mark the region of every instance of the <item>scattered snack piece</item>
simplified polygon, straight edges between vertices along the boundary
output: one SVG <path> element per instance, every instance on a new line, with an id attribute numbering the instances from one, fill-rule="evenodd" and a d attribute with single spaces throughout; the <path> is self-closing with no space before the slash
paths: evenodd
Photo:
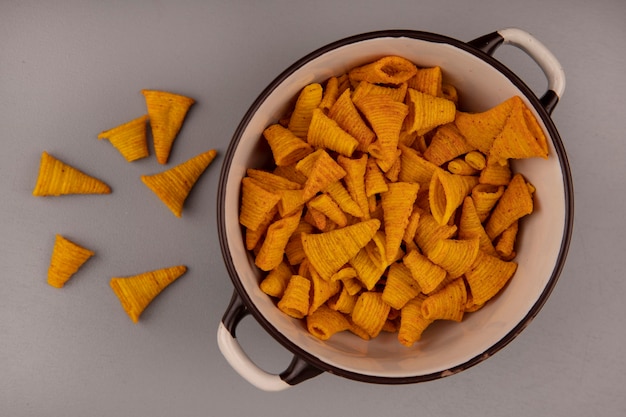
<path id="1" fill-rule="evenodd" d="M 480 113 L 469 113 L 457 108 L 461 92 L 446 81 L 441 67 L 420 68 L 400 57 L 389 56 L 302 88 L 297 103 L 262 133 L 271 148 L 274 161 L 264 169 L 248 169 L 242 180 L 240 218 L 247 249 L 251 251 L 258 268 L 267 273 L 260 279 L 260 290 L 274 299 L 278 308 L 291 317 L 302 320 L 311 335 L 325 341 L 335 334 L 346 330 L 367 341 L 384 332 L 397 332 L 398 343 L 411 348 L 431 324 L 439 320 L 462 321 L 466 313 L 477 311 L 502 291 L 515 272 L 516 240 L 523 227 L 521 219 L 533 212 L 534 187 L 512 169 L 509 159 L 547 157 L 548 143 L 536 119 L 520 97 L 512 97 Z"/>
<path id="2" fill-rule="evenodd" d="M 130 162 L 147 157 L 149 154 L 146 136 L 146 125 L 148 118 L 147 114 L 113 128 L 102 132 L 98 135 L 98 139 L 108 139 L 111 144 L 117 149 L 128 162 Z"/>
<path id="3" fill-rule="evenodd" d="M 104 182 L 94 177 L 88 175 L 56 158 L 44 151 L 41 158 L 38 177 L 33 193 L 34 196 L 57 196 L 71 194 L 111 194 L 111 188 Z"/>
<path id="4" fill-rule="evenodd" d="M 190 159 L 170 169 L 157 174 L 141 176 L 141 180 L 160 198 L 173 213 L 177 217 L 181 217 L 184 203 L 189 193 L 198 179 L 214 159 L 217 154 L 215 150 L 209 150 Z"/>
<path id="5" fill-rule="evenodd" d="M 168 160 L 173 143 L 176 138 L 191 105 L 195 103 L 194 99 L 185 96 L 163 91 L 151 90 L 145 89 L 141 91 L 145 98 L 148 113 L 154 142 L 154 146 L 156 157 L 159 163 L 166 164 Z"/>
<path id="6" fill-rule="evenodd" d="M 186 266 L 181 265 L 147 272 L 137 275 L 126 277 L 113 277 L 110 281 L 110 285 L 116 295 L 119 299 L 123 308 L 134 323 L 137 323 L 141 314 L 157 295 L 161 293 L 165 288 L 187 271 Z"/>
<path id="7" fill-rule="evenodd" d="M 47 283 L 55 288 L 62 288 L 67 281 L 72 277 L 85 262 L 95 254 L 95 252 L 80 246 L 57 233 L 48 271 Z"/>

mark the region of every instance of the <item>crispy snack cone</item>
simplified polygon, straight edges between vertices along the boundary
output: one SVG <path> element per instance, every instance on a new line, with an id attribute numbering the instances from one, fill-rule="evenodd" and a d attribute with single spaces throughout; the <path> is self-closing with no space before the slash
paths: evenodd
<path id="1" fill-rule="evenodd" d="M 440 290 L 427 297 L 423 302 L 421 308 L 422 314 L 426 320 L 450 320 L 460 322 L 463 317 L 467 300 L 467 293 L 465 284 L 462 278 L 458 278 L 453 281 Z"/>
<path id="2" fill-rule="evenodd" d="M 294 233 L 300 222 L 301 212 L 297 211 L 296 213 L 281 219 L 269 225 L 262 245 L 255 259 L 255 265 L 265 271 L 269 271 L 279 266 L 283 260 L 285 248 L 292 234 Z"/>
<path id="3" fill-rule="evenodd" d="M 123 308 L 129 316 L 133 322 L 137 323 L 141 314 L 157 295 L 161 293 L 166 287 L 186 272 L 186 266 L 180 265 L 126 277 L 113 277 L 110 281 L 110 285 L 116 295 L 119 299 Z"/>
<path id="4" fill-rule="evenodd" d="M 440 66 L 434 66 L 436 67 L 424 68 L 418 68 L 417 73 L 412 78 L 407 81 L 408 87 L 429 95 L 437 97 L 443 97 L 442 84 L 443 75 Z"/>
<path id="5" fill-rule="evenodd" d="M 440 224 L 429 212 L 421 212 L 419 220 L 414 236 L 414 240 L 422 251 L 426 253 L 441 239 L 447 239 L 454 236 L 458 229 L 456 225 Z"/>
<path id="6" fill-rule="evenodd" d="M 276 298 L 281 298 L 283 295 L 289 281 L 292 275 L 292 271 L 289 265 L 282 261 L 277 267 L 270 271 L 266 277 L 260 282 L 260 289 L 266 294 Z"/>
<path id="7" fill-rule="evenodd" d="M 414 149 L 400 144 L 401 154 L 401 168 L 398 180 L 405 182 L 414 182 L 419 183 L 422 190 L 428 190 L 433 175 L 437 166 L 424 158 Z"/>
<path id="8" fill-rule="evenodd" d="M 501 161 L 488 157 L 486 159 L 486 165 L 479 174 L 479 182 L 482 184 L 487 184 L 499 186 L 502 185 L 506 185 L 511 181 L 512 173 L 508 160 Z"/>
<path id="9" fill-rule="evenodd" d="M 421 308 L 423 302 L 426 297 L 423 295 L 418 295 L 405 304 L 400 313 L 400 327 L 398 333 L 398 340 L 403 346 L 411 347 L 416 342 L 420 340 L 423 332 L 434 320 L 428 320 L 423 317 Z"/>
<path id="10" fill-rule="evenodd" d="M 513 105 L 511 113 L 502 130 L 495 138 L 488 155 L 498 161 L 503 161 L 507 159 L 520 159 L 534 157 L 548 158 L 548 147 L 547 140 L 545 135 L 539 126 L 537 121 L 530 111 L 519 97 L 515 96 L 513 99 Z"/>
<path id="11" fill-rule="evenodd" d="M 519 221 L 516 221 L 501 233 L 497 241 L 495 248 L 497 254 L 501 259 L 505 260 L 509 260 L 513 259 L 516 255 L 515 250 L 515 244 L 517 236 L 519 229 Z"/>
<path id="12" fill-rule="evenodd" d="M 389 190 L 381 194 L 382 206 L 384 214 L 384 224 L 386 239 L 386 246 L 387 262 L 390 264 L 393 260 L 402 242 L 405 231 L 409 223 L 409 219 L 413 210 L 413 206 L 419 189 L 419 183 L 394 182 L 389 184 Z"/>
<path id="13" fill-rule="evenodd" d="M 326 187 L 324 191 L 335 201 L 344 212 L 358 218 L 364 217 L 364 213 L 360 207 L 352 198 L 349 193 L 343 185 L 338 181 Z"/>
<path id="14" fill-rule="evenodd" d="M 300 93 L 294 107 L 294 109 L 290 117 L 287 128 L 297 137 L 302 139 L 306 139 L 313 112 L 314 109 L 318 108 L 322 100 L 323 92 L 322 86 L 318 83 L 313 83 L 304 87 Z"/>
<path id="15" fill-rule="evenodd" d="M 456 107 L 453 102 L 444 98 L 428 95 L 414 89 L 408 88 L 407 94 L 408 114 L 406 118 L 405 128 L 409 132 L 415 132 L 419 135 L 423 135 L 438 126 L 446 124 L 454 121 L 456 113 Z"/>
<path id="16" fill-rule="evenodd" d="M 462 203 L 464 199 L 478 182 L 478 178 L 473 176 L 454 175 L 438 168 L 433 175 L 429 189 L 429 196 L 431 212 L 434 218 L 442 225 L 447 223 L 456 210 Z"/>
<path id="17" fill-rule="evenodd" d="M 313 152 L 313 147 L 308 143 L 303 140 L 288 129 L 278 124 L 274 124 L 264 130 L 263 135 L 269 143 L 273 156 L 275 162 L 277 166 L 282 166 L 291 165 L 297 162 L 309 154 Z"/>
<path id="18" fill-rule="evenodd" d="M 327 194 L 322 194 L 316 197 L 315 197 L 307 203 L 308 206 L 317 210 L 321 212 L 332 221 L 339 227 L 345 227 L 348 221 L 347 217 L 338 204 Z"/>
<path id="19" fill-rule="evenodd" d="M 310 303 L 310 297 L 311 281 L 306 277 L 299 275 L 292 275 L 289 281 L 282 297 L 278 303 L 278 308 L 286 314 L 292 317 L 299 319 L 305 317 L 308 312 Z"/>
<path id="20" fill-rule="evenodd" d="M 380 221 L 375 219 L 358 223 L 328 232 L 317 234 L 312 234 L 302 233 L 301 238 L 304 251 L 309 261 L 322 278 L 328 279 L 342 267 L 362 249 L 373 237 L 380 226 Z"/>
<path id="21" fill-rule="evenodd" d="M 366 151 L 371 143 L 375 140 L 375 134 L 365 122 L 358 111 L 350 96 L 351 92 L 348 88 L 339 97 L 330 109 L 328 115 L 332 119 L 344 130 L 354 137 L 358 142 L 357 150 Z"/>
<path id="22" fill-rule="evenodd" d="M 39 171 L 37 181 L 33 193 L 34 196 L 57 196 L 71 194 L 107 194 L 111 193 L 111 189 L 107 184 L 96 178 L 92 177 L 52 156 L 44 151 L 41 157 Z"/>
<path id="23" fill-rule="evenodd" d="M 322 340 L 328 340 L 332 335 L 350 328 L 350 323 L 346 317 L 338 311 L 332 309 L 324 305 L 322 305 L 306 318 L 307 326 L 307 330 L 314 336 Z"/>
<path id="24" fill-rule="evenodd" d="M 406 95 L 407 88 L 407 84 L 403 83 L 397 86 L 384 85 L 376 84 L 365 81 L 360 81 L 352 94 L 352 101 L 357 102 L 362 98 L 367 96 L 386 97 L 398 102 L 403 102 Z"/>
<path id="25" fill-rule="evenodd" d="M 428 160 L 436 165 L 440 166 L 446 162 L 450 161 L 457 157 L 468 153 L 476 149 L 468 143 L 458 129 L 454 123 L 448 123 L 437 128 L 437 129 L 431 140 L 430 144 L 424 153 L 424 158 Z"/>
<path id="26" fill-rule="evenodd" d="M 513 262 L 501 260 L 496 257 L 481 252 L 472 266 L 465 274 L 465 278 L 469 286 L 474 305 L 482 305 L 493 297 L 500 291 L 513 275 L 517 268 L 517 264 Z"/>
<path id="27" fill-rule="evenodd" d="M 458 229 L 458 238 L 464 240 L 478 238 L 479 240 L 479 249 L 492 255 L 497 254 L 491 240 L 485 231 L 472 197 L 469 196 L 464 199 Z"/>
<path id="28" fill-rule="evenodd" d="M 257 230 L 264 222 L 269 222 L 268 215 L 276 206 L 281 199 L 281 195 L 267 190 L 260 185 L 257 180 L 245 176 L 242 180 L 242 197 L 239 221 L 242 225 L 251 230 Z"/>
<path id="29" fill-rule="evenodd" d="M 419 285 L 412 275 L 409 269 L 402 263 L 394 263 L 390 266 L 385 286 L 383 290 L 383 300 L 393 308 L 399 310 L 403 308 L 407 302 L 418 295 L 421 291 Z"/>
<path id="30" fill-rule="evenodd" d="M 259 185 L 265 188 L 266 190 L 274 192 L 280 190 L 298 190 L 302 188 L 301 184 L 290 180 L 282 176 L 269 172 L 257 169 L 250 168 L 246 170 L 246 175 L 251 178 L 257 180 Z"/>
<path id="31" fill-rule="evenodd" d="M 404 58 L 397 56 L 387 56 L 376 61 L 353 69 L 348 74 L 349 78 L 356 81 L 367 81 L 374 84 L 400 84 L 407 81 L 417 73 L 417 67 L 410 61 Z"/>
<path id="32" fill-rule="evenodd" d="M 485 221 L 493 209 L 504 192 L 505 186 L 503 185 L 478 184 L 472 189 L 471 196 L 474 208 L 481 223 Z"/>
<path id="33" fill-rule="evenodd" d="M 48 271 L 47 280 L 48 284 L 57 288 L 62 288 L 67 281 L 72 277 L 85 262 L 95 254 L 95 252 L 82 247 L 60 235 L 57 233 Z"/>
<path id="34" fill-rule="evenodd" d="M 307 201 L 318 193 L 324 190 L 332 184 L 337 182 L 346 175 L 346 171 L 323 149 L 319 149 L 303 159 L 296 164 L 296 169 L 308 176 L 303 189 L 303 198 Z"/>
<path id="35" fill-rule="evenodd" d="M 421 254 L 416 250 L 411 250 L 403 259 L 403 263 L 410 271 L 412 276 L 418 283 L 423 294 L 428 294 L 435 290 L 443 281 L 446 278 L 447 274 L 445 270 L 431 261 L 425 256 Z"/>
<path id="36" fill-rule="evenodd" d="M 181 217 L 184 203 L 189 193 L 198 179 L 214 159 L 216 155 L 216 150 L 209 150 L 190 159 L 170 169 L 154 175 L 142 175 L 141 179 L 147 187 L 151 189 L 166 205 L 176 217 Z"/>
<path id="37" fill-rule="evenodd" d="M 117 149 L 128 162 L 130 162 L 147 157 L 149 154 L 146 136 L 146 125 L 148 118 L 148 114 L 140 117 L 108 130 L 102 132 L 98 135 L 98 139 L 108 139 L 111 144 Z"/>
<path id="38" fill-rule="evenodd" d="M 390 306 L 382 300 L 382 293 L 376 292 L 364 292 L 358 298 L 352 314 L 352 319 L 357 326 L 366 331 L 367 334 L 372 338 L 377 336 L 383 328 L 389 314 Z"/>
<path id="39" fill-rule="evenodd" d="M 308 313 L 309 315 L 315 312 L 321 306 L 333 296 L 339 292 L 341 288 L 341 284 L 340 281 L 323 279 L 313 268 L 311 271 L 311 291 L 310 295 L 311 299 L 310 305 Z"/>
<path id="40" fill-rule="evenodd" d="M 398 155 L 398 146 L 401 128 L 408 112 L 408 108 L 404 103 L 398 102 L 386 96 L 365 96 L 354 103 L 357 107 L 365 116 L 376 135 L 377 139 L 369 148 L 369 152 L 375 152 L 379 165 L 384 172 L 388 171 L 395 161 Z"/>
<path id="41" fill-rule="evenodd" d="M 533 200 L 532 195 L 526 182 L 521 174 L 515 174 L 513 178 L 495 207 L 485 225 L 485 230 L 490 238 L 493 240 L 516 221 L 521 218 L 533 212 Z"/>
<path id="42" fill-rule="evenodd" d="M 317 108 L 313 112 L 307 136 L 307 142 L 312 146 L 316 148 L 326 148 L 346 156 L 351 156 L 359 144 L 358 140 L 344 130 L 332 119 L 327 116 L 321 109 Z"/>
<path id="43" fill-rule="evenodd" d="M 387 263 L 381 264 L 376 258 L 372 256 L 372 253 L 365 248 L 363 248 L 349 261 L 350 265 L 356 270 L 358 279 L 362 286 L 368 290 L 373 290 L 383 274 L 387 266 Z M 372 243 L 370 242 L 366 247 Z"/>
<path id="44" fill-rule="evenodd" d="M 324 87 L 322 99 L 319 105 L 319 109 L 320 108 L 328 113 L 335 103 L 341 94 L 339 88 L 339 79 L 336 77 L 330 77 L 327 81 Z"/>
<path id="45" fill-rule="evenodd" d="M 145 98 L 148 113 L 153 137 L 156 157 L 158 162 L 162 164 L 166 164 L 174 141 L 178 135 L 190 106 L 195 103 L 194 99 L 180 95 L 162 91 L 150 90 L 145 89 L 141 91 Z"/>
<path id="46" fill-rule="evenodd" d="M 337 159 L 338 164 L 345 170 L 346 174 L 344 180 L 347 189 L 352 199 L 357 203 L 363 214 L 364 219 L 369 219 L 369 205 L 366 192 L 365 183 L 365 175 L 367 167 L 367 162 L 368 156 L 365 154 L 358 159 L 352 159 L 339 156 Z"/>
<path id="47" fill-rule="evenodd" d="M 479 249 L 479 240 L 476 236 L 475 238 L 465 240 L 461 239 L 444 239 L 437 242 L 427 254 L 427 257 L 435 264 L 446 270 L 450 278 L 457 278 L 464 274 L 466 270 L 470 267 L 478 255 Z"/>
<path id="48" fill-rule="evenodd" d="M 457 111 L 455 123 L 469 144 L 487 155 L 495 138 L 502 130 L 512 110 L 514 102 L 514 98 L 510 98 L 491 108 L 483 112 L 477 113 L 472 113 Z"/>

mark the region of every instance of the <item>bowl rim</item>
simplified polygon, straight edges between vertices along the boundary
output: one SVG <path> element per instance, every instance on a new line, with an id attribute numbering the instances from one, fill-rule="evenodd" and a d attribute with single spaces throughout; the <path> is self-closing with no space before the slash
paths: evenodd
<path id="1" fill-rule="evenodd" d="M 246 112 L 234 133 L 224 157 L 217 192 L 217 211 L 218 233 L 223 259 L 231 280 L 235 288 L 233 297 L 239 297 L 245 305 L 247 314 L 252 314 L 256 320 L 271 336 L 292 353 L 317 369 L 358 381 L 385 384 L 404 384 L 429 381 L 455 374 L 474 366 L 490 357 L 507 345 L 521 333 L 532 321 L 543 307 L 555 287 L 564 266 L 573 232 L 574 196 L 572 177 L 568 160 L 564 145 L 550 115 L 551 108 L 546 109 L 534 92 L 510 69 L 487 53 L 469 43 L 436 33 L 407 29 L 393 29 L 367 32 L 343 38 L 325 45 L 309 53 L 296 61 L 279 74 L 258 96 Z M 258 109 L 277 87 L 299 68 L 326 53 L 340 47 L 377 38 L 411 38 L 417 40 L 450 45 L 473 55 L 490 65 L 509 79 L 529 101 L 542 120 L 558 155 L 561 171 L 563 175 L 565 205 L 564 230 L 556 263 L 551 275 L 537 300 L 518 324 L 498 341 L 483 352 L 460 364 L 444 371 L 420 375 L 396 377 L 380 376 L 355 372 L 331 365 L 303 349 L 275 328 L 273 324 L 262 315 L 239 279 L 237 268 L 230 254 L 225 222 L 225 193 L 232 160 L 244 131 Z"/>

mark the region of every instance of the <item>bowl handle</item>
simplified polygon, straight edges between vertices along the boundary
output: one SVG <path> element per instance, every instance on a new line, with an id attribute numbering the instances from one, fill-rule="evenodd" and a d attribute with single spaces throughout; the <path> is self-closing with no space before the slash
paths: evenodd
<path id="1" fill-rule="evenodd" d="M 279 374 L 268 373 L 257 366 L 245 353 L 236 339 L 235 332 L 239 322 L 250 313 L 236 291 L 235 292 L 218 328 L 217 335 L 218 346 L 222 354 L 234 370 L 251 384 L 264 391 L 281 391 L 322 373 L 323 371 L 311 365 L 300 357 L 295 356 L 285 371 Z"/>
<path id="2" fill-rule="evenodd" d="M 565 75 L 562 66 L 548 48 L 526 31 L 516 28 L 507 28 L 482 36 L 468 43 L 475 47 L 492 56 L 498 48 L 504 44 L 515 46 L 528 54 L 538 65 L 542 70 L 546 76 L 548 81 L 548 89 L 544 95 L 540 98 L 540 102 L 550 115 L 565 91 Z"/>

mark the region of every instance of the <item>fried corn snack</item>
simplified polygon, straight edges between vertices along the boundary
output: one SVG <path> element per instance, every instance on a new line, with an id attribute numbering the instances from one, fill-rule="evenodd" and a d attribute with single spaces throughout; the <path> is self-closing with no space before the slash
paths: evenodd
<path id="1" fill-rule="evenodd" d="M 506 188 L 486 223 L 485 229 L 489 237 L 493 240 L 516 221 L 524 216 L 532 213 L 534 205 L 531 192 L 526 181 L 521 174 L 515 174 L 509 185 Z"/>
<path id="2" fill-rule="evenodd" d="M 313 152 L 313 147 L 308 143 L 303 140 L 291 131 L 278 124 L 274 124 L 265 129 L 263 134 L 269 144 L 273 154 L 276 165 L 280 166 L 291 165 L 297 162 L 307 155 Z"/>
<path id="3" fill-rule="evenodd" d="M 400 326 L 398 332 L 398 341 L 403 345 L 410 348 L 416 342 L 420 340 L 425 329 L 432 324 L 434 320 L 425 319 L 422 313 L 422 304 L 426 297 L 422 294 L 413 298 L 406 303 L 400 312 Z"/>
<path id="4" fill-rule="evenodd" d="M 489 152 L 495 138 L 502 130 L 511 112 L 514 102 L 514 98 L 511 98 L 483 112 L 475 113 L 470 113 L 459 111 L 458 110 L 454 121 L 459 130 L 469 144 L 485 154 Z"/>
<path id="5" fill-rule="evenodd" d="M 513 97 L 513 105 L 509 116 L 502 130 L 495 138 L 489 151 L 489 156 L 502 163 L 509 159 L 519 159 L 535 157 L 540 157 L 546 159 L 548 156 L 548 148 L 546 136 L 540 128 L 536 119 L 518 96 Z"/>
<path id="6" fill-rule="evenodd" d="M 375 140 L 376 135 L 364 121 L 351 98 L 351 90 L 347 89 L 340 95 L 328 112 L 328 116 L 336 122 L 344 130 L 358 141 L 357 150 L 366 151 L 371 143 Z"/>
<path id="7" fill-rule="evenodd" d="M 423 157 L 439 167 L 447 162 L 452 160 L 457 157 L 468 153 L 476 149 L 469 144 L 454 123 L 447 123 L 437 128 L 431 140 L 430 144 L 424 153 Z"/>
<path id="8" fill-rule="evenodd" d="M 38 176 L 33 192 L 33 196 L 56 196 L 72 194 L 111 194 L 111 189 L 106 183 L 79 170 L 67 164 L 44 151 L 41 157 Z"/>
<path id="9" fill-rule="evenodd" d="M 351 316 L 354 323 L 365 331 L 372 338 L 376 337 L 382 329 L 386 321 L 390 311 L 390 306 L 383 301 L 381 293 L 377 292 L 368 291 L 362 293 L 358 298 Z"/>
<path id="10" fill-rule="evenodd" d="M 422 293 L 428 294 L 434 291 L 443 281 L 447 275 L 445 269 L 435 264 L 426 257 L 414 249 L 403 258 L 403 262 L 419 285 Z"/>
<path id="11" fill-rule="evenodd" d="M 155 297 L 160 294 L 163 290 L 187 271 L 186 266 L 181 265 L 171 267 L 147 272 L 132 276 L 124 277 L 113 277 L 110 281 L 110 285 L 113 291 L 118 298 L 123 308 L 126 312 L 133 322 L 137 323 L 142 313 Z"/>
<path id="12" fill-rule="evenodd" d="M 379 59 L 374 62 L 355 68 L 348 72 L 348 75 L 351 80 L 362 81 L 366 81 L 375 84 L 392 84 L 397 85 L 406 82 L 417 73 L 417 67 L 410 61 L 402 57 L 396 56 L 388 56 Z"/>
<path id="13" fill-rule="evenodd" d="M 409 347 L 419 342 L 426 328 L 438 320 L 460 321 L 471 312 L 479 310 L 505 287 L 515 272 L 515 245 L 521 218 L 532 210 L 534 187 L 511 169 L 510 159 L 540 156 L 545 138 L 539 124 L 520 97 L 513 97 L 479 113 L 469 113 L 457 108 L 460 92 L 445 80 L 441 67 L 419 68 L 413 64 L 405 74 L 401 62 L 392 56 L 304 87 L 286 113 L 263 132 L 271 147 L 274 165 L 264 169 L 248 169 L 242 182 L 240 222 L 244 227 L 246 246 L 265 275 L 260 281 L 261 290 L 274 299 L 279 309 L 292 317 L 301 318 L 312 337 L 327 340 L 338 332 L 347 331 L 367 341 L 383 332 L 397 332 L 398 343 Z M 272 130 L 282 139 L 274 141 Z"/>
<path id="14" fill-rule="evenodd" d="M 433 175 L 430 185 L 429 190 L 430 209 L 433 216 L 441 225 L 446 224 L 450 219 L 456 210 L 462 203 L 464 199 L 478 182 L 478 178 L 474 176 L 455 175 L 438 168 Z"/>
<path id="15" fill-rule="evenodd" d="M 390 266 L 385 287 L 382 293 L 383 300 L 394 309 L 399 310 L 403 308 L 409 301 L 420 294 L 421 289 L 418 283 L 413 277 L 407 266 L 402 263 L 394 263 Z"/>
<path id="16" fill-rule="evenodd" d="M 302 139 L 306 139 L 314 110 L 321 104 L 323 93 L 322 86 L 318 83 L 312 83 L 303 88 L 299 95 L 288 123 L 288 131 L 292 132 L 295 136 Z"/>
<path id="17" fill-rule="evenodd" d="M 57 234 L 55 240 L 47 276 L 47 283 L 51 286 L 58 288 L 62 288 L 65 284 L 79 269 L 83 264 L 95 254 L 95 252 L 80 246 L 61 235 Z"/>
<path id="18" fill-rule="evenodd" d="M 329 279 L 343 266 L 361 250 L 373 237 L 380 226 L 380 221 L 374 219 L 361 222 L 325 233 L 313 234 L 302 233 L 301 238 L 304 251 L 308 259 L 322 278 Z"/>
<path id="19" fill-rule="evenodd" d="M 307 137 L 307 142 L 312 146 L 316 148 L 322 147 L 339 153 L 346 156 L 351 156 L 359 144 L 357 140 L 344 130 L 332 119 L 325 114 L 321 109 L 317 108 L 313 112 Z"/>
<path id="20" fill-rule="evenodd" d="M 505 261 L 493 256 L 480 252 L 475 262 L 466 273 L 465 277 L 472 295 L 473 303 L 477 305 L 482 305 L 492 298 L 500 291 L 513 275 L 517 268 L 516 262 Z"/>
<path id="21" fill-rule="evenodd" d="M 419 135 L 423 135 L 438 126 L 446 124 L 455 121 L 456 107 L 453 102 L 444 98 L 428 95 L 414 89 L 409 88 L 407 94 L 408 113 L 406 123 L 407 130 L 410 132 L 415 132 Z"/>
<path id="22" fill-rule="evenodd" d="M 443 97 L 443 92 L 442 88 L 443 80 L 443 75 L 440 67 L 438 66 L 427 68 L 418 68 L 417 73 L 407 81 L 408 87 L 426 94 L 437 97 Z"/>
<path id="23" fill-rule="evenodd" d="M 130 162 L 147 157 L 149 154 L 146 136 L 146 126 L 148 119 L 148 115 L 144 115 L 116 127 L 102 132 L 97 136 L 99 140 L 104 139 L 108 139 L 111 144 L 117 149 L 128 162 Z"/>
<path id="24" fill-rule="evenodd" d="M 191 105 L 195 103 L 194 99 L 181 95 L 163 91 L 151 90 L 144 89 L 140 92 L 144 95 L 151 126 L 154 144 L 154 148 L 157 160 L 160 164 L 166 164 L 170 154 L 172 146 L 181 128 L 187 113 Z"/>
<path id="25" fill-rule="evenodd" d="M 421 310 L 423 317 L 427 320 L 450 320 L 459 322 L 462 320 L 465 310 L 465 306 L 467 302 L 467 293 L 465 284 L 462 278 L 457 278 L 440 290 L 427 297 L 422 303 Z"/>
<path id="26" fill-rule="evenodd" d="M 261 289 L 264 293 L 276 298 L 282 298 L 283 294 L 292 275 L 293 275 L 290 266 L 284 262 L 281 262 L 277 267 L 271 270 L 265 278 L 261 281 L 260 286 Z"/>
<path id="27" fill-rule="evenodd" d="M 305 277 L 300 275 L 292 275 L 289 281 L 282 297 L 278 303 L 278 308 L 286 314 L 292 317 L 299 319 L 305 317 L 309 310 L 311 281 Z"/>
<path id="28" fill-rule="evenodd" d="M 181 217 L 184 203 L 193 187 L 199 178 L 217 155 L 217 151 L 212 149 L 196 156 L 168 170 L 152 175 L 142 175 L 141 179 L 144 184 L 154 192 L 171 211 L 177 217 Z"/>
<path id="29" fill-rule="evenodd" d="M 321 340 L 327 340 L 336 333 L 350 329 L 350 323 L 344 315 L 324 305 L 322 305 L 306 317 L 307 328 L 310 333 Z"/>

